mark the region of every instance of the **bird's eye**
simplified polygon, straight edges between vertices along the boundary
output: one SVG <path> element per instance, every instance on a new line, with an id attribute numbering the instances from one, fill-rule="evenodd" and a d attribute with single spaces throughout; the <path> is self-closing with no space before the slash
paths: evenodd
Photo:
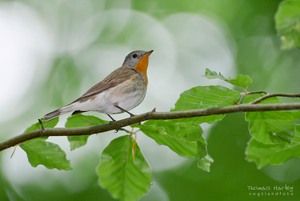
<path id="1" fill-rule="evenodd" d="M 132 57 L 135 58 L 137 57 L 137 54 L 133 54 Z"/>

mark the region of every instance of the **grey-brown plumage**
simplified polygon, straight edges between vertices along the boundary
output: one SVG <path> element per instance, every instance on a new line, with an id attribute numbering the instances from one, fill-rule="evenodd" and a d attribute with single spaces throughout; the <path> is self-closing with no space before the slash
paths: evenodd
<path id="1" fill-rule="evenodd" d="M 45 121 L 56 117 L 60 115 L 60 113 L 59 109 L 56 110 L 51 112 L 47 114 L 43 117 L 43 121 L 44 119 Z"/>

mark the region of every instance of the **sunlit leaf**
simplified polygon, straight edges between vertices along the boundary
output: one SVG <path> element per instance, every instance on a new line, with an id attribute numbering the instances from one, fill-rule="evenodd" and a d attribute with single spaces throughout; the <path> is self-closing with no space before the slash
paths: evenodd
<path id="1" fill-rule="evenodd" d="M 138 146 L 136 144 L 134 160 L 132 154 L 133 139 L 129 136 L 123 136 L 113 140 L 104 150 L 101 155 L 100 163 L 98 167 L 97 166 L 98 180 L 99 184 L 104 188 L 108 189 L 114 198 L 123 200 L 124 201 L 136 201 L 149 190 L 151 183 L 151 170 L 147 162 L 143 156 Z"/>
<path id="2" fill-rule="evenodd" d="M 167 146 L 173 151 L 182 157 L 198 159 L 199 165 L 197 166 L 205 171 L 209 171 L 210 165 L 213 160 L 208 160 L 204 159 L 208 156 L 207 149 L 207 145 L 205 140 L 202 135 L 202 130 L 198 123 L 193 121 L 193 119 L 179 119 L 175 120 L 152 120 L 145 122 L 143 125 L 135 126 L 140 128 L 146 135 L 155 140 L 158 144 Z"/>
<path id="3" fill-rule="evenodd" d="M 241 87 L 245 89 L 249 88 L 248 87 L 252 82 L 252 80 L 250 76 L 242 74 L 238 74 L 235 78 L 230 78 L 226 80 L 224 80 L 230 83 L 235 86 Z"/>
<path id="4" fill-rule="evenodd" d="M 69 160 L 66 159 L 66 155 L 65 153 L 58 145 L 40 138 L 36 138 L 38 139 L 34 139 L 21 143 L 20 146 L 26 153 L 29 161 L 30 163 L 33 167 L 37 167 L 39 165 L 43 165 L 48 168 L 51 169 L 55 168 L 61 170 L 68 170 L 72 169 Z"/>
<path id="5" fill-rule="evenodd" d="M 219 107 L 237 104 L 239 101 L 240 96 L 240 92 L 233 90 L 227 88 L 222 86 L 199 86 L 190 89 L 182 93 L 176 103 L 175 108 L 171 111 L 176 111 L 196 109 L 205 109 L 215 107 Z M 213 116 L 198 117 L 193 119 L 199 123 L 204 122 L 212 123 L 213 122 L 222 119 L 225 115 L 211 115 Z"/>
<path id="6" fill-rule="evenodd" d="M 190 124 L 185 121 L 175 120 L 166 120 L 162 121 L 152 120 L 147 122 L 140 126 L 140 129 L 148 136 L 155 140 L 159 144 L 168 146 L 172 150 L 179 155 L 184 157 L 191 158 L 197 158 L 199 155 L 199 146 L 205 146 L 204 140 L 202 136 L 202 130 L 198 124 Z M 201 153 L 205 155 L 207 153 Z"/>
<path id="7" fill-rule="evenodd" d="M 284 0 L 280 5 L 276 14 L 276 15 L 275 19 L 277 32 L 280 37 L 281 41 L 281 47 L 284 49 L 288 49 L 300 47 L 300 14 L 299 16 L 300 10 L 300 1 L 298 0 Z"/>
<path id="8" fill-rule="evenodd" d="M 250 83 L 251 85 L 252 81 L 251 77 L 247 75 L 239 74 L 234 78 L 227 78 L 220 73 L 215 72 L 208 69 L 206 69 L 205 73 L 205 77 L 211 79 L 219 79 L 227 82 L 235 86 L 241 87 L 247 89 Z"/>
<path id="9" fill-rule="evenodd" d="M 84 127 L 100 125 L 107 123 L 107 121 L 100 119 L 94 116 L 87 116 L 79 114 L 69 117 L 65 125 L 66 129 L 67 128 Z M 80 147 L 85 145 L 89 136 L 87 135 L 84 135 L 80 136 L 68 136 L 68 139 L 70 143 L 70 149 L 73 150 Z"/>

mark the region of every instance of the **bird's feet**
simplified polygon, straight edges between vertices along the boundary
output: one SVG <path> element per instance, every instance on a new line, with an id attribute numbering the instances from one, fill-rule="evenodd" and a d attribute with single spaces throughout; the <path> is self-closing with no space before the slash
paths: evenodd
<path id="1" fill-rule="evenodd" d="M 116 122 L 116 120 L 109 114 L 107 114 L 108 116 L 111 120 L 110 122 L 109 120 L 109 124 L 112 124 L 112 122 Z M 121 129 L 115 129 L 115 133 L 116 133 Z"/>
<path id="2" fill-rule="evenodd" d="M 117 121 L 109 114 L 107 114 L 112 121 L 113 122 Z"/>
<path id="3" fill-rule="evenodd" d="M 116 104 L 113 106 L 119 109 L 123 112 L 125 112 L 130 115 L 130 117 L 136 116 L 135 115 L 121 107 Z"/>

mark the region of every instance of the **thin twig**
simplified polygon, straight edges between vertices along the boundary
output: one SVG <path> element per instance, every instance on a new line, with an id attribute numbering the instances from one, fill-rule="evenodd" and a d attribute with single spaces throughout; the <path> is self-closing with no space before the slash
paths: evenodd
<path id="1" fill-rule="evenodd" d="M 267 94 L 267 92 L 260 90 L 262 91 L 254 91 L 250 92 L 252 91 L 248 92 L 248 91 L 244 93 L 247 95 L 261 94 Z"/>
<path id="2" fill-rule="evenodd" d="M 293 94 L 279 93 L 275 93 L 271 94 L 267 94 L 261 97 L 256 99 L 249 104 L 256 104 L 266 99 L 273 97 L 286 97 L 295 98 L 299 98 L 300 96 L 300 94 L 295 94 L 291 93 Z"/>
<path id="3" fill-rule="evenodd" d="M 169 112 L 158 112 L 152 111 L 117 121 L 112 122 L 105 124 L 96 126 L 76 128 L 47 128 L 42 132 L 39 130 L 34 131 L 19 135 L 1 143 L 0 144 L 0 151 L 4 150 L 17 145 L 28 140 L 44 136 L 69 136 L 90 135 L 98 133 L 102 133 L 107 131 L 119 129 L 126 126 L 142 122 L 146 120 L 160 120 L 173 119 L 188 118 L 206 116 L 224 114 L 243 112 L 259 112 L 270 111 L 293 110 L 300 110 L 300 103 L 291 103 L 287 104 L 245 104 L 222 107 L 217 108 L 201 109 L 183 111 Z"/>

